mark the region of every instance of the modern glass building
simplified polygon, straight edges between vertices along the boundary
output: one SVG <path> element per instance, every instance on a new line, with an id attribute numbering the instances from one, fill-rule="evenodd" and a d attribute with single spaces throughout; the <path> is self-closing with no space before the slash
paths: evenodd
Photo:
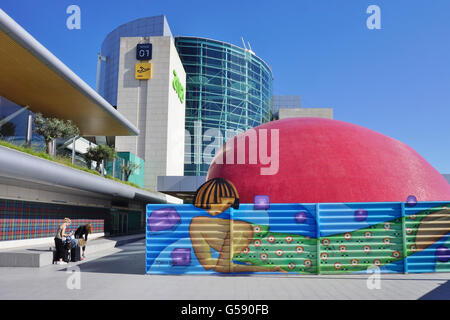
<path id="1" fill-rule="evenodd" d="M 250 51 L 225 42 L 195 37 L 175 37 L 175 44 L 187 75 L 186 84 L 186 121 L 185 126 L 191 137 L 186 139 L 185 150 L 185 175 L 206 175 L 209 165 L 209 161 L 204 161 L 203 156 L 206 147 L 212 143 L 208 139 L 208 129 L 220 129 L 224 141 L 216 141 L 219 147 L 230 137 L 229 132 L 237 130 L 246 130 L 271 120 L 272 106 L 272 72 L 267 63 Z"/>

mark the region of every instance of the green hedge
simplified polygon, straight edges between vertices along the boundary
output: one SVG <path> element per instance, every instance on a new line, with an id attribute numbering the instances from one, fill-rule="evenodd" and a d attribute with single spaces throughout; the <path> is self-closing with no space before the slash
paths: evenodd
<path id="1" fill-rule="evenodd" d="M 29 147 L 21 146 L 8 142 L 4 140 L 0 140 L 0 146 L 3 146 L 12 149 L 51 161 L 73 168 L 79 170 L 99 176 L 102 176 L 99 172 L 87 168 L 72 164 L 72 160 L 70 158 L 58 156 L 54 158 L 52 157 L 44 151 L 35 150 Z M 106 175 L 105 178 L 141 189 L 144 190 L 149 191 L 151 190 L 144 189 L 133 183 L 125 181 L 120 180 L 112 177 L 113 176 Z"/>

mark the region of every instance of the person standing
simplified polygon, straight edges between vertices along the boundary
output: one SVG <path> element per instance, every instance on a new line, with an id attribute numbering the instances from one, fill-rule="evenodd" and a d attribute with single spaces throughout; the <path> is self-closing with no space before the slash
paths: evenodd
<path id="1" fill-rule="evenodd" d="M 88 224 L 80 226 L 79 226 L 75 232 L 75 238 L 78 239 L 83 238 L 83 236 L 86 243 L 88 239 L 88 234 L 92 233 L 92 228 L 90 223 L 88 223 Z M 82 248 L 82 258 L 85 258 L 85 250 L 86 248 L 85 243 L 84 246 Z"/>
<path id="2" fill-rule="evenodd" d="M 71 224 L 71 220 L 68 218 L 64 218 L 63 222 L 58 228 L 56 232 L 54 240 L 55 242 L 56 252 L 58 261 L 57 264 L 65 264 L 68 262 L 63 261 L 64 254 L 65 250 L 64 247 L 63 238 L 69 236 L 70 234 L 71 233 L 66 233 L 66 228 Z"/>

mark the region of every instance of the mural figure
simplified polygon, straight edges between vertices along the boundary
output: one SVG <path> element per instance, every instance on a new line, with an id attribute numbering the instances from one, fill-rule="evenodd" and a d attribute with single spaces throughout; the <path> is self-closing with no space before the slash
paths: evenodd
<path id="1" fill-rule="evenodd" d="M 207 211 L 210 217 L 200 216 L 193 218 L 189 228 L 189 232 L 193 248 L 198 260 L 206 270 L 212 269 L 217 272 L 221 273 L 240 272 L 272 272 L 276 271 L 285 272 L 280 266 L 276 265 L 269 266 L 269 265 L 260 266 L 235 263 L 232 258 L 234 252 L 239 253 L 244 251 L 254 239 L 255 233 L 251 224 L 247 222 L 238 220 L 231 220 L 229 213 L 224 212 L 231 207 L 235 209 L 239 209 L 239 197 L 236 189 L 232 183 L 222 178 L 216 178 L 207 181 L 198 189 L 194 198 L 194 205 Z M 211 248 L 219 252 L 219 258 L 213 258 L 211 252 Z"/>

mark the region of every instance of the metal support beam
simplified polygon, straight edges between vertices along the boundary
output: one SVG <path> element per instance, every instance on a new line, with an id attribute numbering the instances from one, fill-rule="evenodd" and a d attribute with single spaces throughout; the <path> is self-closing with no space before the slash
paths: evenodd
<path id="1" fill-rule="evenodd" d="M 29 106 L 26 106 L 22 108 L 10 115 L 1 120 L 0 121 L 0 127 L 14 118 L 29 108 Z"/>
<path id="2" fill-rule="evenodd" d="M 116 168 L 116 158 L 114 158 L 113 161 L 113 165 L 112 174 L 113 178 L 115 178 Z"/>
<path id="3" fill-rule="evenodd" d="M 51 154 L 54 158 L 56 155 L 56 139 L 53 139 L 51 142 Z"/>
<path id="4" fill-rule="evenodd" d="M 31 113 L 30 112 L 27 119 L 27 123 L 26 140 L 26 144 L 28 147 L 31 146 L 32 134 L 33 117 Z"/>
<path id="5" fill-rule="evenodd" d="M 100 84 L 101 66 L 101 62 L 104 61 L 106 61 L 106 57 L 101 55 L 102 54 L 98 53 L 97 67 L 96 82 L 96 90 L 99 94 Z"/>
<path id="6" fill-rule="evenodd" d="M 76 141 L 79 137 L 80 136 L 76 136 L 73 138 L 72 145 L 72 166 L 75 162 L 76 146 Z"/>
<path id="7" fill-rule="evenodd" d="M 124 170 L 122 169 L 120 170 L 122 171 L 121 180 L 124 181 L 125 179 Z M 122 159 L 122 166 L 125 166 L 125 159 Z"/>

